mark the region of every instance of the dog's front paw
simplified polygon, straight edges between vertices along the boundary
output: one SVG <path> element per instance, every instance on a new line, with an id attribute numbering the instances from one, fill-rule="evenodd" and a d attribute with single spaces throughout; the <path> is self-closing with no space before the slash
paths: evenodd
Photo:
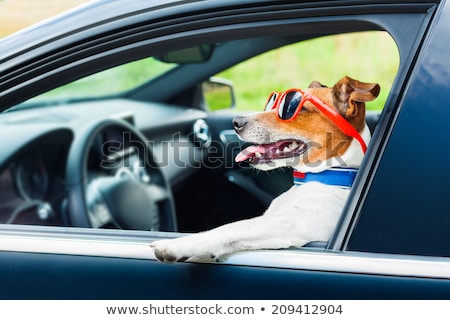
<path id="1" fill-rule="evenodd" d="M 153 248 L 155 256 L 159 261 L 169 263 L 177 262 L 181 262 L 186 260 L 189 258 L 188 256 L 184 257 L 177 253 L 176 245 L 170 243 L 175 241 L 173 240 L 160 240 L 162 241 L 157 241 L 150 244 L 150 247 Z"/>
<path id="2" fill-rule="evenodd" d="M 176 242 L 177 238 L 172 240 L 163 240 L 157 241 L 150 243 L 150 247 L 153 248 L 155 256 L 158 260 L 166 263 L 181 262 L 186 260 L 190 257 L 183 257 L 177 254 Z"/>
<path id="3" fill-rule="evenodd" d="M 168 263 L 178 262 L 182 262 L 187 260 L 192 261 L 210 261 L 215 260 L 215 255 L 211 254 L 205 247 L 204 241 L 202 244 L 202 240 L 192 236 L 182 237 L 182 238 L 162 240 L 156 241 L 151 243 L 150 246 L 154 251 L 155 257 L 160 261 Z"/>

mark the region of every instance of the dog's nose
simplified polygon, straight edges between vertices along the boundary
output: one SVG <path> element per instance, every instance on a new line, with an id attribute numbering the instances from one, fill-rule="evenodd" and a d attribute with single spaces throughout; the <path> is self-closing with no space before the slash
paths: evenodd
<path id="1" fill-rule="evenodd" d="M 247 124 L 248 122 L 247 118 L 244 116 L 235 116 L 233 120 L 233 125 L 236 132 L 241 132 Z"/>

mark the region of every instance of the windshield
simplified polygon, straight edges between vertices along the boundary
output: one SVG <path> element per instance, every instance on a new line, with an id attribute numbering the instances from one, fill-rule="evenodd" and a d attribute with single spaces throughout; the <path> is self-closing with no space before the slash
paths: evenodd
<path id="1" fill-rule="evenodd" d="M 172 69 L 178 66 L 177 64 L 163 62 L 152 57 L 149 57 L 112 68 L 89 76 L 49 91 L 28 100 L 20 104 L 13 108 L 15 110 L 19 109 L 45 105 L 51 105 L 70 101 L 103 98 L 111 96 L 119 96 L 150 81 L 162 75 Z"/>

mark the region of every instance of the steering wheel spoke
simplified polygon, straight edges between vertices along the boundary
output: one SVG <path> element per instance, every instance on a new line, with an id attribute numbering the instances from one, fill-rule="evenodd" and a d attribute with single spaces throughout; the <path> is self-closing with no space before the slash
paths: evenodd
<path id="1" fill-rule="evenodd" d="M 148 192 L 150 197 L 156 202 L 161 202 L 169 200 L 171 195 L 168 193 L 166 189 L 160 186 L 153 184 L 149 185 L 147 185 L 146 188 Z"/>

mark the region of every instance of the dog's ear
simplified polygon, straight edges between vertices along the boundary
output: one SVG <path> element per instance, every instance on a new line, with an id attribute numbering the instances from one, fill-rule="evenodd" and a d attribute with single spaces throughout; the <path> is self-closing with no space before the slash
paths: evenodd
<path id="1" fill-rule="evenodd" d="M 364 102 L 374 100 L 378 95 L 380 91 L 380 86 L 375 83 L 365 83 L 351 78 L 346 76 L 333 86 L 334 102 L 335 106 L 341 114 L 343 114 L 346 118 L 350 118 L 356 116 L 360 108 L 364 106 Z"/>
<path id="2" fill-rule="evenodd" d="M 309 88 L 323 88 L 328 86 L 323 85 L 318 81 L 312 81 L 308 87 Z"/>

